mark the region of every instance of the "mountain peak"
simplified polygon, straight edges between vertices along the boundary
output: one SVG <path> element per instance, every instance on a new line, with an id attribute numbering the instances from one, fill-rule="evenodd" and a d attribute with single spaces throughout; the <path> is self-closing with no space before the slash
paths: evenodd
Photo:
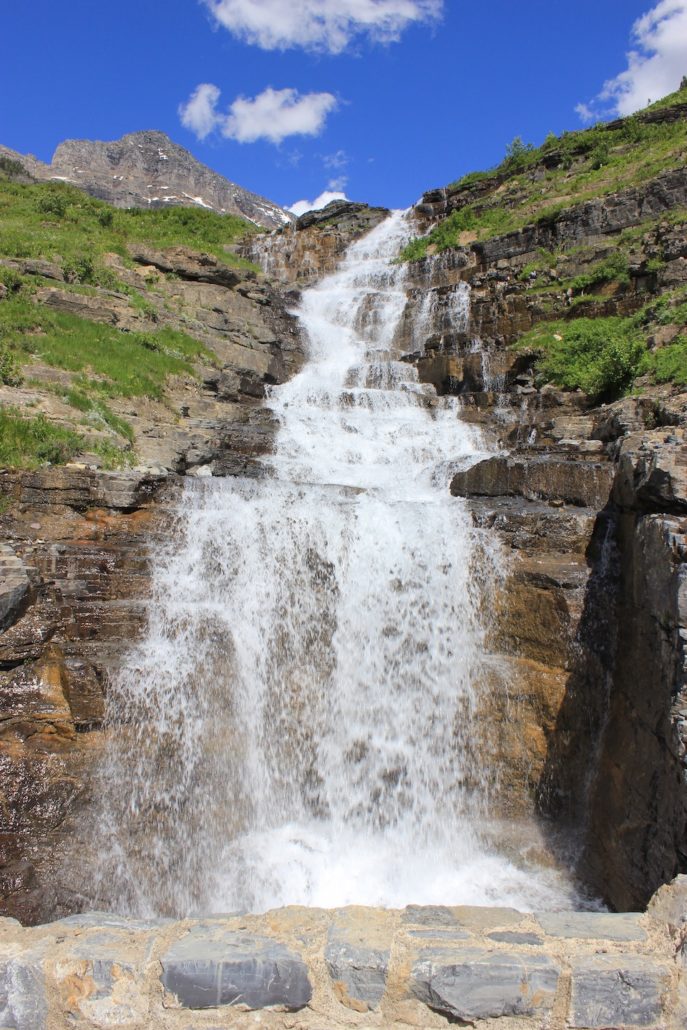
<path id="1" fill-rule="evenodd" d="M 49 165 L 2 148 L 1 152 L 20 160 L 33 177 L 43 180 L 61 180 L 80 187 L 90 194 L 119 207 L 199 206 L 219 213 L 238 215 L 266 229 L 279 228 L 293 221 L 293 216 L 274 203 L 245 189 L 202 164 L 191 153 L 160 130 L 149 129 L 126 134 L 119 140 L 101 141 L 68 139 L 59 144 Z"/>

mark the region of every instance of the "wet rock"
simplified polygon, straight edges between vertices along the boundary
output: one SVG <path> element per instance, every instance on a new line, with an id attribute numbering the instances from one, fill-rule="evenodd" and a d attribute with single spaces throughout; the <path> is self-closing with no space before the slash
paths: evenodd
<path id="1" fill-rule="evenodd" d="M 60 1007 L 71 1023 L 109 1027 L 147 1025 L 149 1017 L 149 1001 L 144 979 L 144 971 L 154 938 L 147 935 L 145 925 L 133 921 L 123 926 L 124 933 L 107 926 L 107 919 L 101 913 L 100 924 L 81 920 L 77 936 L 67 936 L 66 945 L 61 949 L 59 960 L 51 966 L 60 1001 Z M 70 922 L 65 920 L 60 928 L 69 934 Z"/>
<path id="2" fill-rule="evenodd" d="M 467 470 L 456 474 L 451 483 L 451 493 L 455 496 L 488 496 L 493 497 L 517 495 L 530 499 L 561 500 L 566 503 L 583 507 L 602 508 L 609 500 L 615 472 L 611 465 L 578 460 L 573 460 L 509 457 L 493 457 L 478 463 Z"/>
<path id="3" fill-rule="evenodd" d="M 672 514 L 687 514 L 687 448 L 684 441 L 667 442 L 664 430 L 648 434 L 630 436 L 623 442 L 614 492 L 614 498 L 621 507 L 647 512 L 662 512 Z"/>
<path id="4" fill-rule="evenodd" d="M 335 201 L 319 211 L 308 212 L 295 223 L 268 237 L 248 239 L 242 249 L 243 255 L 260 265 L 267 274 L 286 284 L 306 284 L 334 271 L 343 253 L 354 240 L 363 235 L 389 215 L 388 209 L 372 208 L 364 204 Z"/>
<path id="5" fill-rule="evenodd" d="M 505 1016 L 542 1016 L 552 1008 L 560 972 L 558 966 L 548 957 L 468 949 L 453 952 L 428 949 L 421 954 L 413 966 L 411 977 L 411 993 L 432 1008 L 454 1018 L 467 1021 Z"/>
<path id="6" fill-rule="evenodd" d="M 30 582 L 27 568 L 9 545 L 2 543 L 0 547 L 0 630 L 4 630 L 19 618 L 25 609 L 30 590 Z"/>
<path id="7" fill-rule="evenodd" d="M 252 1010 L 275 1006 L 297 1011 L 309 1003 L 312 993 L 307 968 L 302 959 L 283 945 L 268 938 L 216 928 L 212 929 L 201 925 L 194 928 L 163 955 L 161 961 L 163 972 L 161 979 L 165 989 L 175 997 L 178 1004 L 184 1008 L 199 1009 L 239 1005 Z"/>
<path id="8" fill-rule="evenodd" d="M 94 505 L 121 511 L 131 511 L 140 507 L 152 498 L 164 483 L 168 475 L 166 470 L 150 471 L 134 471 L 128 472 L 101 472 L 94 478 L 91 496 Z"/>
<path id="9" fill-rule="evenodd" d="M 410 905 L 405 908 L 402 917 L 403 923 L 422 926 L 436 927 L 440 926 L 451 927 L 457 927 L 459 923 L 456 914 L 452 909 L 445 906 L 426 906 Z"/>

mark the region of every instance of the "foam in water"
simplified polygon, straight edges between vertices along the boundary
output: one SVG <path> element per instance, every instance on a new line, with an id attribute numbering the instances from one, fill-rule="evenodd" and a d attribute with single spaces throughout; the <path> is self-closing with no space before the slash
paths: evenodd
<path id="1" fill-rule="evenodd" d="M 452 470 L 480 459 L 489 449 L 477 430 L 460 421 L 456 404 L 419 384 L 413 367 L 399 360 L 394 339 L 406 305 L 403 266 L 391 264 L 410 231 L 399 212 L 352 246 L 338 272 L 303 294 L 299 315 L 309 340 L 309 359 L 299 376 L 272 391 L 269 400 L 280 426 L 270 464 L 273 477 L 188 483 L 179 512 L 174 544 L 157 566 L 147 636 L 133 651 L 109 692 L 112 745 L 103 771 L 99 890 L 106 903 L 139 915 L 258 910 L 289 903 L 331 906 L 344 904 L 469 903 L 558 906 L 570 904 L 571 888 L 550 872 L 517 866 L 481 832 L 490 814 L 487 783 L 494 778 L 474 727 L 485 671 L 485 611 L 502 562 L 494 542 L 473 527 L 462 501 L 451 498 L 446 487 Z"/>

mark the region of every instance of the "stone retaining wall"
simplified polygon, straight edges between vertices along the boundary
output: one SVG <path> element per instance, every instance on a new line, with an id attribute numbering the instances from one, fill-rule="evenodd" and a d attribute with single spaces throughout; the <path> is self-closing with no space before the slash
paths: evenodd
<path id="1" fill-rule="evenodd" d="M 169 1028 L 173 1030 L 219 1030 L 223 1027 L 261 1027 L 324 1030 L 340 1027 L 440 1027 L 455 1023 L 502 1030 L 594 1030 L 644 1027 L 674 1030 L 687 1026 L 687 876 L 658 891 L 645 915 L 571 912 L 526 914 L 507 908 L 409 906 L 403 912 L 354 907 L 335 910 L 288 908 L 257 916 L 234 915 L 182 921 L 136 921 L 95 913 L 25 930 L 11 919 L 0 920 L 0 1027 L 18 1030 L 56 1030 L 66 1028 Z"/>

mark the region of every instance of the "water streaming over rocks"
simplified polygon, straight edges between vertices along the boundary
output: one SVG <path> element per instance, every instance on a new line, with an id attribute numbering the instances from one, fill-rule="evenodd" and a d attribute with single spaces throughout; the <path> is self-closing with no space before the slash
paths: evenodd
<path id="1" fill-rule="evenodd" d="M 291 903 L 331 906 L 347 904 L 476 903 L 543 907 L 570 904 L 572 890 L 552 873 L 518 867 L 480 834 L 489 819 L 488 756 L 478 751 L 471 721 L 484 679 L 486 616 L 502 560 L 492 540 L 474 528 L 462 502 L 448 495 L 450 473 L 483 457 L 487 446 L 477 430 L 459 419 L 457 403 L 418 383 L 414 368 L 400 359 L 394 339 L 406 305 L 403 266 L 391 263 L 410 231 L 398 212 L 352 246 L 338 272 L 303 294 L 299 315 L 309 337 L 309 360 L 301 373 L 269 395 L 280 428 L 264 479 L 188 482 L 172 546 L 158 565 L 147 634 L 110 688 L 111 749 L 103 772 L 99 885 L 100 902 L 141 915 L 256 910 Z M 468 317 L 465 297 L 455 309 Z"/>

